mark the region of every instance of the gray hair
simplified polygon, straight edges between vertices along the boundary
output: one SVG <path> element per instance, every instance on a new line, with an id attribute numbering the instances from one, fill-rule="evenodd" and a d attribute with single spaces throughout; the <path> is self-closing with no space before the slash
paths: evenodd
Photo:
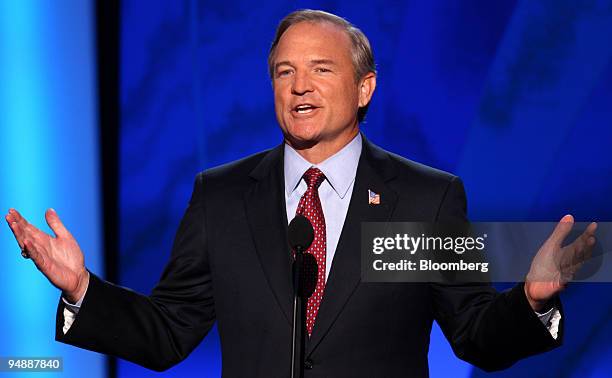
<path id="1" fill-rule="evenodd" d="M 337 26 L 346 32 L 351 41 L 351 55 L 355 72 L 355 81 L 357 82 L 367 74 L 371 72 L 376 74 L 376 66 L 372 49 L 368 39 L 362 31 L 345 19 L 333 14 L 319 10 L 303 9 L 292 12 L 281 20 L 277 28 L 268 56 L 268 61 L 269 75 L 273 80 L 274 74 L 274 58 L 277 46 L 282 36 L 287 30 L 291 26 L 301 22 L 305 22 L 318 23 L 327 22 Z M 358 115 L 358 121 L 362 122 L 367 111 L 368 105 L 359 108 Z"/>

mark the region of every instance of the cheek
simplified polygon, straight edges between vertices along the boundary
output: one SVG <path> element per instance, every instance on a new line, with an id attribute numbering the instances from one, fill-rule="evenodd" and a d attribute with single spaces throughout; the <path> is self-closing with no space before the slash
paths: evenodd
<path id="1" fill-rule="evenodd" d="M 344 87 L 341 91 L 339 96 L 337 96 L 336 100 L 339 105 L 339 109 L 342 113 L 343 116 L 350 115 L 354 114 L 358 108 L 359 104 L 359 98 L 357 93 L 354 87 Z"/>
<path id="2" fill-rule="evenodd" d="M 274 101 L 275 111 L 278 115 L 282 114 L 282 110 L 286 108 L 286 102 L 284 98 L 279 92 L 278 90 L 275 90 L 274 95 Z"/>

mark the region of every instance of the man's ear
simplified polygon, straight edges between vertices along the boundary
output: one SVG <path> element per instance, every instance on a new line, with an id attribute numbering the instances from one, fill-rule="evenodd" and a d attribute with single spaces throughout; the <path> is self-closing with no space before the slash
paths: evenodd
<path id="1" fill-rule="evenodd" d="M 359 86 L 359 108 L 366 106 L 370 101 L 376 87 L 376 74 L 372 72 L 368 72 L 360 81 Z"/>

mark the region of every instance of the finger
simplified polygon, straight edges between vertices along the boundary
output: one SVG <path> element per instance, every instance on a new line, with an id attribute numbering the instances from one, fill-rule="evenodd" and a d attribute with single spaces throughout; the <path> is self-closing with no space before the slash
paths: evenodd
<path id="1" fill-rule="evenodd" d="M 585 230 L 580 235 L 580 236 L 585 242 L 589 240 L 587 239 L 593 238 L 594 240 L 595 236 L 595 232 L 597 229 L 597 223 L 593 222 L 594 223 L 589 224 Z"/>
<path id="2" fill-rule="evenodd" d="M 552 242 L 556 245 L 561 246 L 563 242 L 573 228 L 574 220 L 573 216 L 568 214 L 563 217 L 556 226 L 548 240 Z"/>
<path id="3" fill-rule="evenodd" d="M 586 261 L 592 257 L 593 246 L 594 247 L 596 243 L 596 237 L 592 236 L 587 236 L 585 241 L 583 250 L 581 251 L 581 255 L 582 261 Z"/>
<path id="4" fill-rule="evenodd" d="M 596 241 L 594 234 L 597 227 L 597 224 L 593 221 L 585 230 L 572 244 L 576 252 L 580 255 L 584 255 L 591 250 L 594 245 Z"/>
<path id="5" fill-rule="evenodd" d="M 584 234 L 586 234 L 590 236 L 594 236 L 597 229 L 598 225 L 596 222 L 592 222 L 587 227 L 584 232 Z"/>
<path id="6" fill-rule="evenodd" d="M 61 221 L 58 215 L 54 209 L 48 209 L 45 214 L 46 221 L 49 226 L 53 231 L 56 236 L 60 238 L 69 237 L 70 235 L 69 231 L 65 227 Z"/>
<path id="7" fill-rule="evenodd" d="M 588 235 L 584 233 L 583 233 L 572 242 L 571 247 L 571 253 L 572 251 L 574 255 L 580 254 L 584 251 L 587 246 L 587 242 L 592 237 Z"/>
<path id="8" fill-rule="evenodd" d="M 8 217 L 10 221 L 9 225 L 13 229 L 17 231 L 21 231 L 29 224 L 27 221 L 20 213 L 13 209 L 10 209 Z"/>
<path id="9" fill-rule="evenodd" d="M 16 214 L 15 216 L 15 211 L 12 207 L 8 212 L 5 218 L 8 223 L 12 223 L 17 221 Z"/>
<path id="10" fill-rule="evenodd" d="M 27 223 L 26 219 L 16 210 L 14 209 L 10 209 L 9 212 L 9 214 L 13 217 L 14 221 L 18 223 L 22 222 L 26 222 Z"/>
<path id="11" fill-rule="evenodd" d="M 13 220 L 12 220 L 10 221 L 9 222 L 9 227 L 11 230 L 20 248 L 23 249 L 23 244 L 24 234 L 23 229 L 19 223 Z"/>
<path id="12" fill-rule="evenodd" d="M 590 236 L 587 240 L 587 244 L 589 247 L 593 247 L 596 243 L 597 242 L 597 238 L 593 236 Z"/>
<path id="13" fill-rule="evenodd" d="M 50 236 L 26 221 L 22 216 L 17 222 L 13 222 L 9 225 L 21 249 L 25 249 L 24 242 L 27 239 L 34 240 L 38 240 L 43 241 Z"/>
<path id="14" fill-rule="evenodd" d="M 597 223 L 592 222 L 574 242 L 578 248 L 582 248 L 591 247 L 595 244 L 596 239 L 595 236 L 595 232 L 597 228 Z"/>
<path id="15" fill-rule="evenodd" d="M 14 209 L 10 209 L 8 214 L 7 214 L 5 218 L 9 225 L 10 226 L 21 224 L 22 224 L 24 220 Z"/>
<path id="16" fill-rule="evenodd" d="M 593 247 L 596 242 L 596 238 L 589 233 L 595 229 L 585 230 L 575 241 L 565 248 L 563 248 L 566 259 L 569 263 L 565 268 L 570 270 L 577 271 L 587 260 L 591 258 Z"/>
<path id="17" fill-rule="evenodd" d="M 10 214 L 5 215 L 5 219 L 9 228 L 11 229 L 11 231 L 16 239 L 17 239 L 17 235 L 15 233 L 14 226 L 16 226 L 16 222 L 15 222 Z"/>

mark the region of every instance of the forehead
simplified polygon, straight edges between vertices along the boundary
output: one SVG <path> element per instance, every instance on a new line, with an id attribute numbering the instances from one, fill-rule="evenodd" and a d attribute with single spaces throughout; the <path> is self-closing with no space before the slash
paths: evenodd
<path id="1" fill-rule="evenodd" d="M 351 43 L 350 38 L 342 28 L 328 22 L 300 22 L 289 27 L 285 32 L 280 39 L 276 50 L 275 61 L 304 59 L 311 57 L 331 58 L 340 59 L 350 59 L 351 51 Z"/>

